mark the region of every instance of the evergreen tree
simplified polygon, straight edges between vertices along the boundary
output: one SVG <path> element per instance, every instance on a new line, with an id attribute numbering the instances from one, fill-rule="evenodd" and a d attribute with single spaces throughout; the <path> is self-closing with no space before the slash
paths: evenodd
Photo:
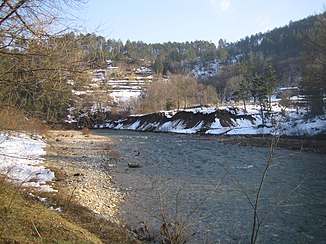
<path id="1" fill-rule="evenodd" d="M 268 64 L 265 68 L 264 85 L 266 88 L 266 92 L 268 96 L 268 102 L 269 108 L 271 111 L 271 98 L 274 92 L 278 85 L 278 81 L 275 70 L 271 64 Z"/>
<path id="2" fill-rule="evenodd" d="M 250 86 L 248 81 L 244 79 L 244 80 L 241 81 L 239 89 L 236 94 L 238 99 L 243 101 L 244 109 L 245 113 L 246 111 L 246 101 L 250 99 Z"/>
<path id="3" fill-rule="evenodd" d="M 324 96 L 326 92 L 326 26 L 326 13 L 318 17 L 314 27 L 310 31 L 309 35 L 306 36 L 306 43 L 307 47 L 306 51 L 305 56 L 307 63 L 304 74 L 304 78 L 301 84 L 301 87 L 308 100 L 311 115 L 319 115 L 324 113 L 324 109 L 325 105 L 324 100 Z"/>
<path id="4" fill-rule="evenodd" d="M 163 75 L 164 69 L 164 62 L 162 57 L 160 55 L 155 61 L 153 65 L 153 70 L 156 74 L 160 74 Z"/>
<path id="5" fill-rule="evenodd" d="M 252 84 L 253 89 L 255 92 L 256 97 L 260 107 L 260 114 L 262 119 L 262 123 L 265 124 L 265 121 L 264 110 L 266 110 L 267 100 L 267 88 L 266 84 L 260 75 L 256 74 L 253 79 Z"/>

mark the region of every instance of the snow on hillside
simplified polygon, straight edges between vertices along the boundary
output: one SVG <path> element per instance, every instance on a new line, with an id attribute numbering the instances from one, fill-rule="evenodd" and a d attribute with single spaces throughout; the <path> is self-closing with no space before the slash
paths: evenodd
<path id="1" fill-rule="evenodd" d="M 21 185 L 24 187 L 35 187 L 42 191 L 56 191 L 46 183 L 52 181 L 54 177 L 54 173 L 47 169 L 43 165 L 43 157 L 46 153 L 45 150 L 46 144 L 39 138 L 33 138 L 25 134 L 20 134 L 16 133 L 6 134 L 0 133 L 0 174 L 6 175 L 10 181 Z"/>
<path id="2" fill-rule="evenodd" d="M 218 71 L 220 66 L 220 61 L 217 59 L 210 62 L 202 62 L 199 60 L 192 70 L 193 75 L 197 78 L 201 78 L 199 77 L 206 78 L 211 77 L 217 74 Z"/>
<path id="3" fill-rule="evenodd" d="M 139 89 L 121 89 L 119 90 L 115 90 L 110 93 L 110 96 L 117 102 L 121 102 L 129 100 L 134 98 L 135 99 L 139 97 L 142 93 L 143 91 Z"/>
<path id="4" fill-rule="evenodd" d="M 275 102 L 271 112 L 265 114 L 266 120 L 264 125 L 261 116 L 259 106 L 251 105 L 247 107 L 247 112 L 244 112 L 242 106 L 211 108 L 201 107 L 203 108 L 187 109 L 179 112 L 171 111 L 164 111 L 154 114 L 136 116 L 132 116 L 124 120 L 118 121 L 109 121 L 104 124 L 95 126 L 95 128 L 107 128 L 146 131 L 168 132 L 189 134 L 200 133 L 220 135 L 222 134 L 229 135 L 261 135 L 265 134 L 295 136 L 313 136 L 326 134 L 326 115 L 319 116 L 307 119 L 305 111 L 297 111 L 294 109 L 283 109 Z"/>

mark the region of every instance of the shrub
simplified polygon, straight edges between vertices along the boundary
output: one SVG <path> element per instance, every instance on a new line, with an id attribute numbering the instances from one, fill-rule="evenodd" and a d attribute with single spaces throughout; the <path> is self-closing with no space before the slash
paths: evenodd
<path id="1" fill-rule="evenodd" d="M 90 131 L 89 128 L 85 127 L 83 128 L 82 129 L 82 134 L 86 137 L 88 137 L 90 135 Z"/>
<path id="2" fill-rule="evenodd" d="M 38 119 L 37 119 L 27 116 L 20 110 L 16 108 L 12 107 L 0 107 L 0 130 L 19 131 L 23 131 L 27 133 L 34 134 L 43 134 L 47 131 L 49 127 L 44 123 Z"/>

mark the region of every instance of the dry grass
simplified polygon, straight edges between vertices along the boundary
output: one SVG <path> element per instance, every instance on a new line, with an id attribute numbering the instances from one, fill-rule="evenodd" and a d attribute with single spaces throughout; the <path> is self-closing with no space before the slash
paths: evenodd
<path id="1" fill-rule="evenodd" d="M 138 243 L 130 235 L 127 230 L 96 215 L 88 209 L 76 203 L 71 196 L 73 195 L 65 191 L 63 187 L 66 176 L 63 171 L 56 171 L 57 184 L 60 189 L 59 193 L 47 193 L 35 192 L 33 196 L 22 189 L 6 182 L 2 176 L 0 179 L 0 243 Z M 49 209 L 51 206 L 63 210 L 59 213 Z M 37 196 L 47 198 L 46 203 L 41 203 Z"/>
<path id="2" fill-rule="evenodd" d="M 1 181 L 0 202 L 0 242 L 3 243 L 101 243 L 101 240 L 82 226 L 77 225 L 55 212 L 43 206 L 38 202 L 29 198 L 28 194 L 23 192 L 18 188 L 9 184 L 5 181 Z"/>
<path id="3" fill-rule="evenodd" d="M 89 128 L 85 127 L 83 127 L 82 130 L 82 134 L 87 137 L 90 135 L 90 131 Z"/>
<path id="4" fill-rule="evenodd" d="M 46 124 L 39 120 L 34 118 L 28 118 L 23 112 L 18 109 L 10 107 L 0 107 L 0 130 L 15 131 L 19 131 L 24 132 L 30 134 L 44 134 L 49 128 Z"/>

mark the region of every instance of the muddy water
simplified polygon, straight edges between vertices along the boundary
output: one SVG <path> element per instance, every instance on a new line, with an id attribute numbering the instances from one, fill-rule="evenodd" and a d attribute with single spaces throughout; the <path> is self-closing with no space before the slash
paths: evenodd
<path id="1" fill-rule="evenodd" d="M 268 148 L 244 147 L 236 145 L 225 145 L 214 139 L 182 135 L 131 132 L 126 131 L 97 130 L 96 133 L 109 136 L 114 140 L 121 155 L 113 172 L 115 181 L 122 190 L 128 192 L 127 203 L 123 206 L 121 215 L 128 225 L 134 228 L 138 228 L 145 223 L 150 232 L 158 232 L 163 220 L 167 222 L 178 222 L 180 226 L 184 226 L 184 236 L 191 236 L 191 243 L 248 243 L 251 235 L 253 210 L 251 205 L 254 201 L 261 176 L 269 155 Z M 325 155 L 319 154 L 278 149 L 273 158 L 272 166 L 268 171 L 260 198 L 258 212 L 261 222 L 258 243 L 326 243 L 326 167 Z M 138 168 L 129 168 L 128 163 L 142 166 Z"/>

